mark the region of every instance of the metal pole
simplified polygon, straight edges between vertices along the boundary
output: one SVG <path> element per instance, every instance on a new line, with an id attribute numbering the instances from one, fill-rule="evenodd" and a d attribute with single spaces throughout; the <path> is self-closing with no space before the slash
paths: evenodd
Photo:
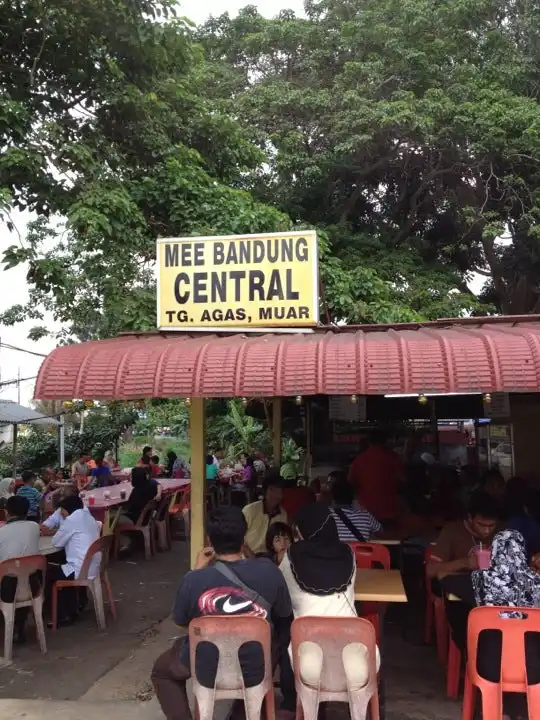
<path id="1" fill-rule="evenodd" d="M 274 397 L 272 405 L 272 422 L 273 444 L 273 451 L 274 467 L 279 470 L 281 467 L 281 436 L 282 414 L 282 398 Z"/>
<path id="2" fill-rule="evenodd" d="M 17 474 L 17 442 L 18 428 L 17 424 L 13 424 L 13 430 L 12 453 L 12 463 L 13 467 L 12 474 L 13 478 L 16 478 Z"/>
<path id="3" fill-rule="evenodd" d="M 59 451 L 60 467 L 63 468 L 65 464 L 65 421 L 64 414 L 61 414 L 59 418 L 60 423 L 59 428 Z"/>

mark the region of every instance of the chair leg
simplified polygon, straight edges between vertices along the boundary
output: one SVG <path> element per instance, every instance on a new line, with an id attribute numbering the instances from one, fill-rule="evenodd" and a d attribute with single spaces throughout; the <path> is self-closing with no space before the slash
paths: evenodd
<path id="1" fill-rule="evenodd" d="M 113 547 L 113 556 L 115 560 L 118 560 L 119 555 L 120 539 L 120 532 L 114 532 Z"/>
<path id="2" fill-rule="evenodd" d="M 380 720 L 380 711 L 379 696 L 377 688 L 376 688 L 374 693 L 370 700 L 369 706 L 370 720 Z"/>
<path id="3" fill-rule="evenodd" d="M 4 618 L 4 622 L 5 626 L 4 631 L 4 660 L 8 662 L 12 661 L 13 639 L 14 629 L 15 607 L 14 603 L 2 603 L 2 610 Z"/>
<path id="4" fill-rule="evenodd" d="M 275 697 L 273 685 L 267 693 L 265 697 L 265 708 L 266 714 L 265 716 L 266 720 L 275 720 Z"/>
<path id="5" fill-rule="evenodd" d="M 459 695 L 460 669 L 461 669 L 461 653 L 451 638 L 450 640 L 448 657 L 447 678 L 447 696 L 453 699 L 457 699 Z M 486 717 L 490 717 L 488 714 Z"/>
<path id="6" fill-rule="evenodd" d="M 107 571 L 105 571 L 103 575 L 102 581 L 105 586 L 106 591 L 109 605 L 109 610 L 114 621 L 117 621 L 117 615 L 115 602 Z"/>
<path id="7" fill-rule="evenodd" d="M 462 712 L 462 720 L 474 720 L 476 688 L 472 684 L 469 679 L 467 669 L 465 675 L 464 694 Z"/>
<path id="8" fill-rule="evenodd" d="M 145 559 L 150 560 L 152 556 L 152 535 L 151 533 L 152 529 L 150 525 L 147 525 L 142 531 L 144 541 L 145 553 Z"/>
<path id="9" fill-rule="evenodd" d="M 43 616 L 43 597 L 33 599 L 32 605 L 34 616 L 34 620 L 36 628 L 36 632 L 40 648 L 42 654 L 46 654 L 47 650 L 45 631 Z"/>
<path id="10" fill-rule="evenodd" d="M 424 641 L 426 645 L 431 644 L 433 632 L 433 603 L 430 598 L 426 603 L 426 611 L 425 624 Z"/>
<path id="11" fill-rule="evenodd" d="M 105 630 L 106 628 L 105 612 L 104 607 L 103 590 L 101 582 L 99 578 L 97 578 L 91 583 L 90 589 L 92 594 L 97 623 L 100 630 Z"/>
<path id="12" fill-rule="evenodd" d="M 59 589 L 56 583 L 53 584 L 51 595 L 51 609 L 52 631 L 55 632 L 57 631 L 58 614 L 58 595 Z"/>

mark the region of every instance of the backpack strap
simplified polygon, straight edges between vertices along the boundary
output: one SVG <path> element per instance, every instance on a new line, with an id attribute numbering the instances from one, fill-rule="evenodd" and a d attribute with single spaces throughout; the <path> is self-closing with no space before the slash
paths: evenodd
<path id="1" fill-rule="evenodd" d="M 363 536 L 359 529 L 354 525 L 350 519 L 346 514 L 342 508 L 332 508 L 333 512 L 335 512 L 342 521 L 347 528 L 356 539 L 360 542 L 366 542 L 366 540 Z"/>
<path id="2" fill-rule="evenodd" d="M 232 583 L 240 587 L 251 601 L 261 606 L 267 613 L 269 617 L 272 609 L 269 602 L 261 595 L 243 582 L 229 565 L 220 561 L 213 563 L 213 567 Z"/>

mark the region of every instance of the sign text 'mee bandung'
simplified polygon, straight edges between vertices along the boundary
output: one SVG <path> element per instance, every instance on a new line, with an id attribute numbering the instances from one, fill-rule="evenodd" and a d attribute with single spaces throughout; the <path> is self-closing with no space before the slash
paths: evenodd
<path id="1" fill-rule="evenodd" d="M 198 237 L 159 239 L 157 246 L 158 276 L 158 327 L 163 330 L 187 330 L 219 328 L 304 327 L 315 326 L 318 321 L 318 267 L 316 235 L 314 231 L 238 236 Z"/>

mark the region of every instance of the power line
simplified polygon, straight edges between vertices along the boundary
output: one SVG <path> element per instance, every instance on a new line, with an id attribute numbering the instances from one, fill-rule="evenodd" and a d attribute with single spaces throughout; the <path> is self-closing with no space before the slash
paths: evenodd
<path id="1" fill-rule="evenodd" d="M 0 387 L 4 387 L 3 386 L 16 384 L 27 381 L 37 379 L 37 374 L 36 376 L 32 376 L 23 378 L 16 378 L 11 380 L 5 381 L 1 381 L 0 383 Z"/>
<path id="2" fill-rule="evenodd" d="M 6 343 L 0 342 L 0 348 L 5 348 L 11 350 L 17 351 L 32 355 L 39 357 L 47 357 L 47 354 L 45 354 L 22 348 Z"/>

